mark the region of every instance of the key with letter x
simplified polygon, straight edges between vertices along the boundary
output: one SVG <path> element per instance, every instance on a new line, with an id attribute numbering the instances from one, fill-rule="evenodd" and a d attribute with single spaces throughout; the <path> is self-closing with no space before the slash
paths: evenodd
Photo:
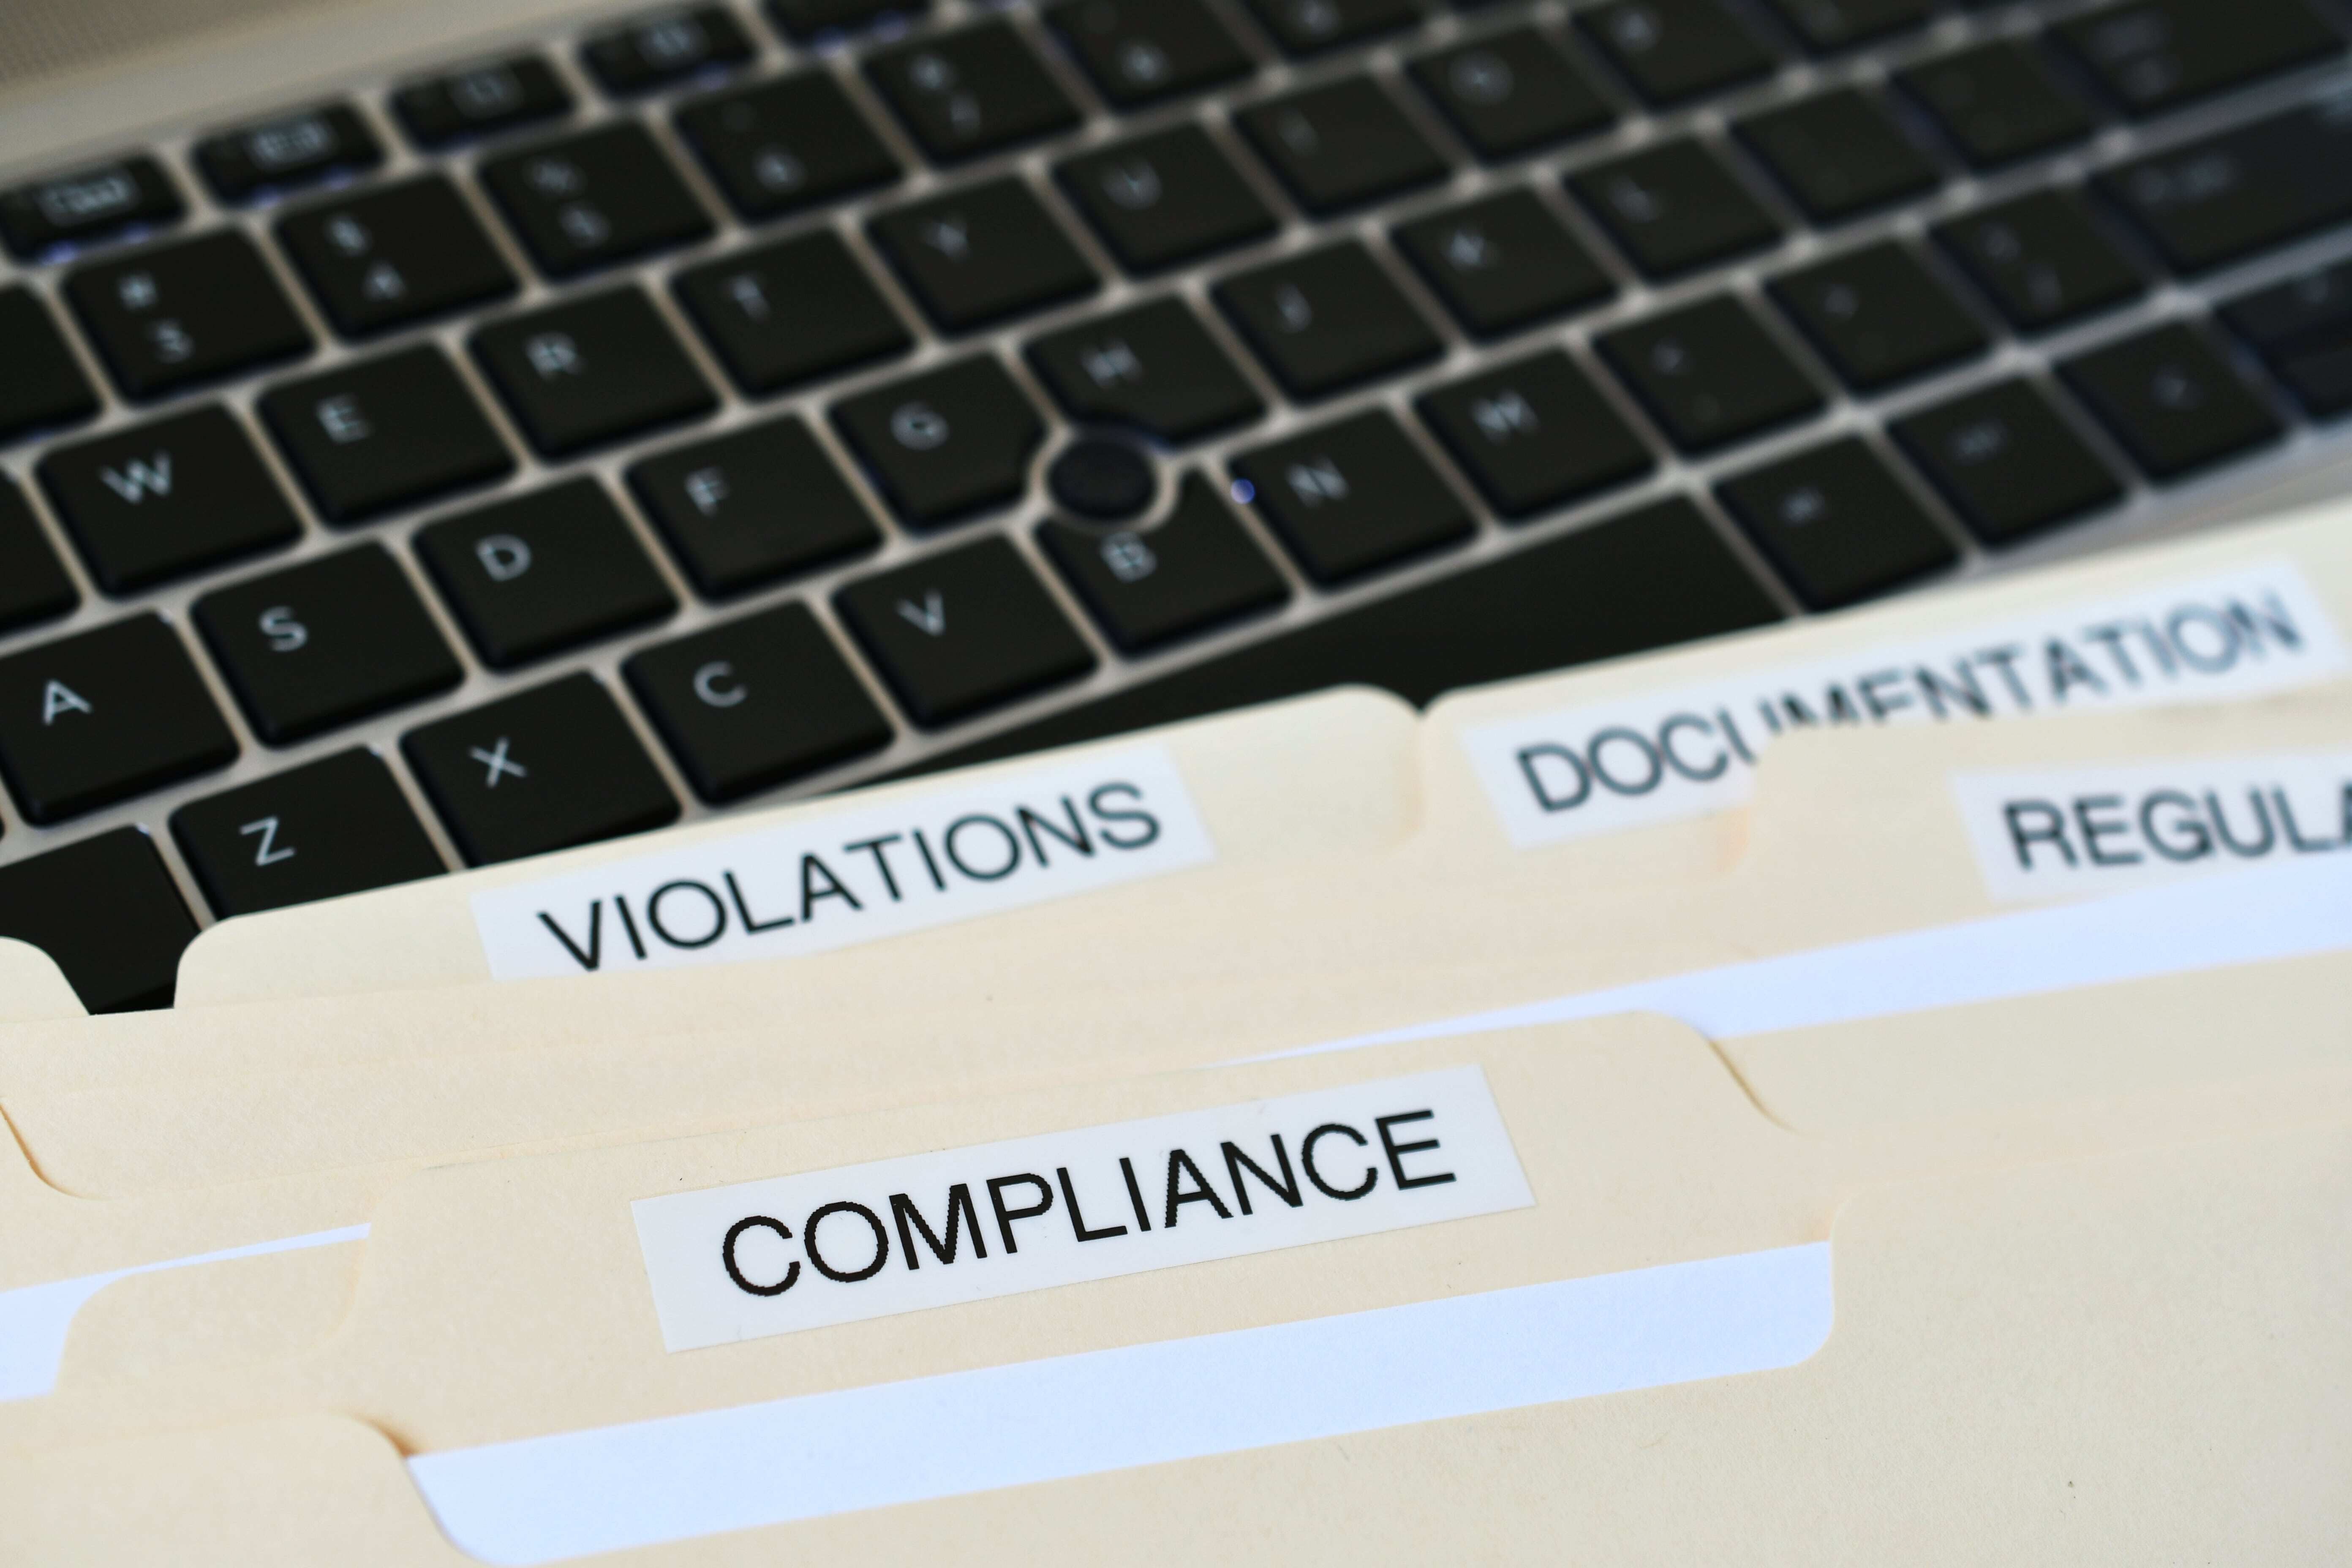
<path id="1" fill-rule="evenodd" d="M 402 739 L 403 752 L 469 866 L 493 863 L 662 826 L 677 818 L 678 806 L 610 696 L 592 677 L 579 673 L 413 731 Z"/>

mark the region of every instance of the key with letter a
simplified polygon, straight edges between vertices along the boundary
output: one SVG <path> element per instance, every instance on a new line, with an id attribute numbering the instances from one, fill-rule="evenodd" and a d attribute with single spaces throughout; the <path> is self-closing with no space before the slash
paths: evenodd
<path id="1" fill-rule="evenodd" d="M 26 650 L 0 661 L 0 772 L 24 816 L 38 825 L 57 822 L 231 763 L 238 749 L 176 635 L 156 616 L 144 615 Z"/>

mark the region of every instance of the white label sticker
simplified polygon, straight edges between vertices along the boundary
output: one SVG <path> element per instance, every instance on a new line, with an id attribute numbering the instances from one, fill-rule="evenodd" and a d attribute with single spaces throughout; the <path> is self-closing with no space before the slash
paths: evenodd
<path id="1" fill-rule="evenodd" d="M 2306 685 L 2347 669 L 2346 649 L 2315 595 L 2293 563 L 2279 561 L 2095 602 L 2058 606 L 1985 626 L 1577 708 L 1516 717 L 1465 730 L 1462 742 L 1514 846 L 1522 847 L 1686 818 L 1738 805 L 1749 797 L 1756 757 L 1773 736 L 1797 728 L 2004 717 L 2240 698 Z"/>
<path id="2" fill-rule="evenodd" d="M 823 951 L 1023 907 L 1208 863 L 1216 851 L 1167 749 L 1148 744 L 908 800 L 712 840 L 474 894 L 471 906 L 493 977 L 506 980 L 751 960 Z"/>
<path id="3" fill-rule="evenodd" d="M 1525 1207 L 1534 1202 L 1480 1068 L 1465 1067 L 1210 1110 L 1101 1126 L 639 1200 L 632 1206 L 666 1347 L 675 1352 Z"/>
<path id="4" fill-rule="evenodd" d="M 2189 759 L 2166 763 L 1958 773 L 1950 783 L 1990 895 L 2005 903 L 2085 896 L 2260 861 L 2332 853 L 2352 846 L 2352 752 Z"/>

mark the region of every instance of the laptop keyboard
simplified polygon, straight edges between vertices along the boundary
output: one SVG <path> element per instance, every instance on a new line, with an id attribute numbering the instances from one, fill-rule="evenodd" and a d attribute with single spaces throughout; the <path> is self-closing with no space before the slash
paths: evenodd
<path id="1" fill-rule="evenodd" d="M 22 171 L 0 211 L 0 931 L 47 945 L 94 1008 L 167 1003 L 175 957 L 200 922 L 637 831 L 778 790 L 819 791 L 1359 679 L 1411 696 L 1731 630 L 1992 566 L 2021 542 L 2159 521 L 2179 482 L 2307 454 L 2352 399 L 2352 268 L 2326 231 L 2352 216 L 2352 102 L 2340 96 L 2347 18 L 2328 0 L 2170 0 L 1941 7 L 1926 0 L 1623 0 L 1424 7 L 1420 0 L 1070 0 L 1040 7 L 774 0 L 629 16 L 68 169 Z"/>

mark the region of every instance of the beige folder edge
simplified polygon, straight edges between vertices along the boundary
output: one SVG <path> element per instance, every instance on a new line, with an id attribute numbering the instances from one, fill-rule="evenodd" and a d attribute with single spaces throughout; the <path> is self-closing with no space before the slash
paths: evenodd
<path id="1" fill-rule="evenodd" d="M 2340 1289 L 2352 1270 L 2352 1073 L 2338 1040 L 2328 1068 L 2223 1091 L 2125 1082 L 2084 1101 L 2011 1103 L 1793 1132 L 1762 1114 L 1707 1042 L 1666 1019 L 1623 1017 L 429 1171 L 381 1203 L 346 1321 L 299 1355 L 69 1391 L 37 1407 L 1 1482 L 28 1561 L 102 1560 L 160 1527 L 195 1562 L 314 1548 L 338 1521 L 355 1561 L 457 1562 L 438 1521 L 490 1561 L 548 1561 L 635 1542 L 649 1562 L 771 1562 L 777 1551 L 1122 1561 L 1282 1552 L 1313 1558 L 1706 1553 L 1709 1560 L 2121 1562 L 2226 1545 L 2245 1561 L 2323 1561 L 2352 1531 Z M 919 1215 L 944 1222 L 949 1183 L 1063 1159 L 1079 1166 L 1093 1217 L 1047 1206 L 1026 1257 L 962 1258 L 975 1295 L 934 1306 L 911 1295 L 964 1277 L 903 1271 L 877 1217 L 881 1267 L 864 1272 L 857 1220 L 836 1220 L 835 1283 L 760 1297 L 782 1254 L 746 1266 L 736 1342 L 696 1336 L 694 1312 L 735 1264 L 712 1228 L 738 1210 L 783 1209 L 808 1260 L 814 1203 L 908 1187 Z M 2101 1026 L 2163 1041 L 2172 1011 L 2146 997 L 2109 997 Z M 1150 1177 L 1130 1210 L 1105 1155 L 1131 1146 Z M 1333 1123 L 1311 1191 L 1289 1163 L 1320 1123 Z M 1220 1138 L 1262 1162 L 1255 1215 L 1237 1212 L 1247 1180 Z M 1142 1257 L 1105 1269 L 1058 1225 Z M 703 1193 L 685 1220 L 648 1219 L 642 1200 Z M 531 1441 L 590 1427 L 612 1448 L 585 1454 Z M 1062 1418 L 1090 1433 L 1102 1456 L 1038 1434 Z M 1349 1213 L 1339 1194 L 1367 1183 L 1388 1206 Z M 914 1419 L 934 1398 L 980 1428 Z M 977 1392 L 958 1374 L 1012 1369 Z M 1200 1156 L 1181 1177 L 1169 1140 Z M 2015 1029 L 2018 1006 L 1978 1021 Z"/>
<path id="2" fill-rule="evenodd" d="M 1408 742 L 1383 728 L 1364 750 L 1405 745 L 1391 808 L 1364 834 L 1343 834 L 1324 863 L 1379 882 L 1465 885 L 1496 903 L 1497 881 L 1540 889 L 1567 875 L 1610 885 L 1706 880 L 1738 851 L 1738 813 L 1770 737 L 1812 725 L 2078 712 L 2165 702 L 2226 701 L 2297 689 L 2352 673 L 2352 528 L 2339 505 L 2220 535 L 2161 545 L 1441 699 Z M 844 997 L 902 996 L 910 985 L 939 1005 L 987 988 L 1009 959 L 1051 931 L 1092 947 L 1097 962 L 1071 964 L 1063 989 L 1124 973 L 1114 955 L 1153 936 L 1170 902 L 1281 906 L 1283 886 L 1322 883 L 1321 868 L 1286 872 L 1268 846 L 1319 839 L 1295 825 L 1316 821 L 1322 790 L 1366 787 L 1347 772 L 1362 755 L 1318 762 L 1315 744 L 1286 744 L 1281 721 L 1170 730 L 1182 779 L 1213 817 L 1220 848 L 1236 830 L 1255 837 L 1216 876 L 1162 880 L 951 929 L 903 931 L 886 942 L 785 961 L 772 984 L 763 964 L 719 962 L 768 951 L 757 941 L 729 939 L 692 951 L 642 938 L 656 961 L 714 965 L 694 994 L 699 1027 L 725 1025 L 728 994 L 752 1017 L 783 993 L 803 1006 L 817 967 Z M 628 868 L 639 905 L 672 874 L 670 845 L 723 845 L 757 831 L 738 822 L 709 825 L 217 925 L 197 940 L 182 964 L 183 1002 L 478 984 L 492 976 L 488 932 L 539 934 L 541 910 L 580 940 L 603 886 L 583 868 Z M 888 795 L 860 795 L 773 814 L 810 824 Z M 971 781 L 1012 780 L 1053 766 L 1052 754 L 974 770 Z M 961 774 L 896 788 L 951 798 L 968 784 Z M 1150 733 L 1072 751 L 1070 758 L 1156 743 Z M 1367 851 L 1408 820 L 1418 827 L 1388 856 Z M 1373 941 L 1397 921 L 1359 912 Z M 531 973 L 578 973 L 576 953 Z M 711 918 L 698 894 L 679 891 L 672 899 Z M 615 939 L 598 974 L 618 980 Z M 1278 946 L 1259 945 L 1268 967 L 1289 960 Z M 709 926 L 679 917 L 690 940 Z"/>
<path id="3" fill-rule="evenodd" d="M 2341 702 L 2315 693 L 2247 708 L 2105 716 L 2062 725 L 1811 736 L 1777 751 L 1765 768 L 1753 875 L 1686 912 L 1682 946 L 1559 952 L 1521 931 L 1519 952 L 1479 965 L 1318 972 L 1318 984 L 1107 993 L 795 1029 L 788 1019 L 764 1028 L 677 1035 L 554 1028 L 519 1038 L 389 1009 L 369 1047 L 304 1053 L 299 1025 L 356 1006 L 349 998 L 11 1030 L 4 1107 L 22 1152 L 7 1174 L 10 1247 L 0 1290 L 87 1300 L 115 1271 L 166 1264 L 228 1248 L 331 1237 L 365 1219 L 373 1193 L 398 1172 L 434 1160 L 870 1107 L 1015 1085 L 1211 1062 L 1843 940 L 1857 925 L 1871 935 L 1984 908 L 1942 781 L 1958 761 L 2145 758 L 2154 739 L 2176 752 L 2235 748 L 2264 752 L 2343 732 Z M 1887 1052 L 1871 1047 L 1811 1076 L 1759 1086 L 1769 1106 L 1805 1121 L 1804 1095 L 1883 1082 Z M 2093 1062 L 2051 1092 L 2096 1092 L 2107 1058 L 2027 1054 L 2011 1064 L 2020 1082 L 2045 1079 L 2064 1062 Z M 1963 1093 L 1985 1046 L 1927 1051 L 1906 1070 L 1946 1077 L 1945 1094 Z M 2245 1059 L 2261 1063 L 2309 1034 L 2284 1026 Z M 2255 970 L 2325 976 L 2326 957 Z M 99 1025 L 144 1030 L 93 1046 L 88 1032 Z M 199 1053 L 195 1026 L 236 1022 Z M 2325 1011 L 2327 980 L 2298 1005 Z M 1882 752 L 1908 766 L 1857 766 Z M 1873 822 L 1888 830 L 1874 841 L 1854 831 Z"/>

